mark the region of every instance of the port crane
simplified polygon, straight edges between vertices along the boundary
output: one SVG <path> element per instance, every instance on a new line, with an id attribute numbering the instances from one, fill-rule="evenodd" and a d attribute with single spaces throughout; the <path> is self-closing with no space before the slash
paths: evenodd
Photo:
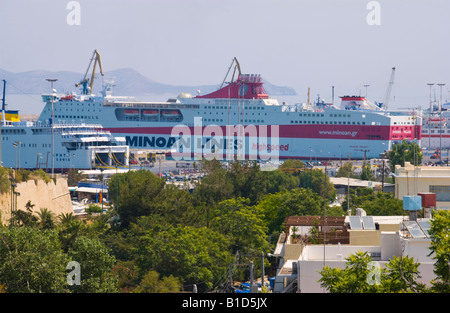
<path id="1" fill-rule="evenodd" d="M 392 91 L 392 87 L 394 82 L 395 70 L 397 68 L 393 67 L 390 79 L 388 86 L 388 88 L 385 97 L 384 103 L 383 103 L 385 110 L 387 110 L 390 97 L 391 91 Z"/>
<path id="2" fill-rule="evenodd" d="M 96 49 L 93 54 L 90 62 L 83 79 L 79 83 L 75 84 L 76 87 L 83 86 L 82 94 L 87 95 L 92 93 L 95 76 L 96 67 L 97 63 L 99 64 L 100 72 L 103 77 L 103 72 L 100 54 Z M 93 67 L 92 74 L 90 80 L 87 76 L 87 75 L 92 64 L 93 62 Z"/>
<path id="3" fill-rule="evenodd" d="M 231 64 L 223 81 L 219 89 L 221 89 L 223 86 L 225 82 L 227 77 L 228 77 L 230 71 L 233 66 L 234 63 L 235 65 L 233 71 L 232 77 L 230 82 L 233 82 L 236 71 L 237 70 L 239 75 L 238 78 L 241 74 L 241 70 L 240 65 L 236 57 L 234 57 Z"/>

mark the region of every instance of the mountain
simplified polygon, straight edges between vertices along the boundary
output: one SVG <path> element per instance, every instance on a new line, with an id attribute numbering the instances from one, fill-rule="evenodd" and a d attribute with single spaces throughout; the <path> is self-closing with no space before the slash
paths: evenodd
<path id="1" fill-rule="evenodd" d="M 175 96 L 182 92 L 188 92 L 195 95 L 199 89 L 203 95 L 218 89 L 219 85 L 186 86 L 178 85 L 172 85 L 159 83 L 148 78 L 133 69 L 126 68 L 105 72 L 102 80 L 114 78 L 114 95 L 145 97 L 156 95 L 165 95 L 169 94 Z M 75 88 L 75 83 L 78 83 L 84 76 L 84 74 L 74 72 L 64 71 L 53 72 L 42 70 L 37 70 L 18 73 L 13 73 L 0 69 L 0 80 L 6 79 L 7 83 L 7 93 L 14 94 L 38 94 L 50 92 L 50 84 L 46 79 L 51 78 L 55 78 L 59 80 L 54 83 L 54 87 L 59 92 L 70 92 L 74 91 L 79 92 L 79 88 Z M 296 95 L 295 91 L 292 87 L 275 86 L 264 80 L 264 86 L 267 92 L 270 96 L 291 95 Z M 98 93 L 101 88 L 102 78 L 98 73 L 94 82 L 94 93 Z"/>

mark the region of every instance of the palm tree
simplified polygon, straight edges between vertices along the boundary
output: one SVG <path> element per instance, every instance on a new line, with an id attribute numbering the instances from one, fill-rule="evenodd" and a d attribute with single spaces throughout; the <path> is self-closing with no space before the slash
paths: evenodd
<path id="1" fill-rule="evenodd" d="M 41 208 L 39 213 L 38 214 L 40 221 L 40 226 L 44 229 L 49 229 L 53 228 L 55 223 L 54 224 L 55 215 L 54 213 L 50 211 L 46 208 Z"/>
<path id="2" fill-rule="evenodd" d="M 62 213 L 58 215 L 58 218 L 61 224 L 69 224 L 75 220 L 77 218 L 72 214 L 74 213 Z"/>

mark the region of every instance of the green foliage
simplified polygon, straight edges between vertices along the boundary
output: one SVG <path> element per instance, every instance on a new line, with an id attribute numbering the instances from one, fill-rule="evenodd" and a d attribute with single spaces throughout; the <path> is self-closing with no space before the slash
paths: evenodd
<path id="1" fill-rule="evenodd" d="M 130 223 L 134 221 L 139 217 L 148 215 L 155 211 L 155 199 L 164 187 L 165 184 L 163 180 L 151 172 L 146 170 L 140 170 L 138 171 L 131 171 L 121 174 L 116 174 L 111 177 L 108 184 L 109 196 L 115 208 L 118 208 L 118 212 L 120 219 L 121 227 L 127 227 Z"/>
<path id="2" fill-rule="evenodd" d="M 260 171 L 259 173 L 260 179 L 259 188 L 261 195 L 260 201 L 266 194 L 272 194 L 277 193 L 281 191 L 289 191 L 294 189 L 299 186 L 299 180 L 298 175 L 287 173 L 280 170 L 276 170 L 272 171 Z"/>
<path id="3" fill-rule="evenodd" d="M 279 168 L 282 169 L 300 169 L 304 167 L 304 163 L 300 160 L 296 159 L 287 159 L 281 164 Z"/>
<path id="4" fill-rule="evenodd" d="M 432 281 L 433 289 L 438 292 L 443 292 L 450 293 L 450 218 L 450 211 L 446 210 L 439 210 L 434 215 L 431 224 L 431 228 L 429 232 L 431 240 L 431 245 L 430 247 L 432 258 L 435 262 L 435 267 L 434 272 L 437 276 L 435 280 Z"/>
<path id="5" fill-rule="evenodd" d="M 375 176 L 373 174 L 372 169 L 369 163 L 365 163 L 363 166 L 361 176 L 361 180 L 373 181 L 375 180 Z"/>
<path id="6" fill-rule="evenodd" d="M 269 234 L 283 232 L 283 223 L 286 217 L 296 215 L 322 215 L 324 204 L 324 200 L 321 198 L 310 189 L 298 188 L 291 191 L 286 191 L 268 195 L 257 205 L 263 213 L 265 225 L 267 225 Z"/>
<path id="7" fill-rule="evenodd" d="M 354 170 L 353 163 L 351 162 L 346 162 L 340 167 L 339 168 L 336 174 L 336 177 L 344 177 L 355 178 L 359 178 L 359 176 L 355 174 L 354 175 Z"/>
<path id="8" fill-rule="evenodd" d="M 36 170 L 32 171 L 29 177 L 30 178 L 35 180 L 35 182 L 39 179 L 41 179 L 45 181 L 47 183 L 49 183 L 51 180 L 48 176 L 43 169 L 38 169 Z"/>
<path id="9" fill-rule="evenodd" d="M 367 215 L 386 216 L 403 215 L 403 201 L 399 199 L 395 199 L 392 193 L 376 192 L 371 188 L 358 188 L 354 189 L 350 189 L 350 208 L 355 215 L 355 208 L 362 208 L 366 211 Z M 348 197 L 347 195 L 342 204 L 342 208 L 347 210 L 348 204 Z"/>
<path id="10" fill-rule="evenodd" d="M 102 207 L 97 204 L 89 204 L 87 208 L 86 207 L 85 212 L 89 214 L 100 213 L 102 212 Z"/>
<path id="11" fill-rule="evenodd" d="M 47 209 L 48 208 L 41 208 L 38 214 L 40 222 L 40 227 L 43 229 L 52 229 L 55 225 L 55 214 Z"/>
<path id="12" fill-rule="evenodd" d="M 233 253 L 239 250 L 242 255 L 255 251 L 266 251 L 268 247 L 268 243 L 266 239 L 267 230 L 263 218 L 263 213 L 260 207 L 256 206 L 250 206 L 250 202 L 248 199 L 241 198 L 226 200 L 219 203 L 212 213 L 211 228 L 226 237 L 233 249 Z"/>
<path id="13" fill-rule="evenodd" d="M 10 181 L 9 179 L 11 170 L 7 168 L 0 166 L 0 193 L 6 193 L 10 191 L 11 185 Z"/>
<path id="14" fill-rule="evenodd" d="M 330 293 L 359 293 L 414 292 L 425 291 L 426 287 L 422 284 L 417 283 L 416 280 L 421 277 L 418 274 L 418 269 L 419 263 L 415 263 L 413 258 L 405 257 L 401 258 L 395 257 L 389 261 L 385 268 L 377 268 L 376 264 L 372 264 L 372 259 L 367 252 L 358 251 L 346 258 L 346 267 L 343 269 L 326 266 L 319 272 L 322 276 L 319 280 L 322 287 L 327 289 Z"/>
<path id="15" fill-rule="evenodd" d="M 64 254 L 61 248 L 57 232 L 53 230 L 41 230 L 24 226 L 26 227 L 0 228 L 0 283 L 6 287 L 7 292 L 16 293 L 45 292 L 49 293 L 54 292 L 66 292 L 66 266 L 69 261 L 68 255 Z"/>
<path id="16" fill-rule="evenodd" d="M 179 278 L 175 277 L 172 275 L 160 279 L 159 274 L 155 271 L 150 271 L 145 274 L 140 284 L 133 292 L 140 293 L 164 293 L 177 292 L 181 291 L 181 284 Z"/>
<path id="17" fill-rule="evenodd" d="M 79 236 L 75 240 L 73 247 L 69 250 L 68 254 L 72 260 L 80 263 L 81 275 L 80 285 L 74 285 L 69 288 L 71 291 L 79 293 L 93 293 L 118 292 L 118 278 L 113 274 L 112 269 L 115 263 L 115 257 L 111 255 L 109 250 L 100 240 L 83 236 Z"/>
<path id="18" fill-rule="evenodd" d="M 215 279 L 227 271 L 228 267 L 232 260 L 229 250 L 228 240 L 222 235 L 210 229 L 204 228 L 197 228 L 188 226 L 160 224 L 152 217 L 144 217 L 139 219 L 137 227 L 132 228 L 134 232 L 138 231 L 139 239 L 136 249 L 136 261 L 140 271 L 145 273 L 151 270 L 155 270 L 163 276 L 167 277 L 171 275 L 181 278 L 184 285 L 200 284 L 199 289 L 204 290 L 212 287 Z M 151 228 L 148 227 L 153 224 Z"/>
<path id="19" fill-rule="evenodd" d="M 82 172 L 77 169 L 70 169 L 68 172 L 68 176 L 67 180 L 68 186 L 77 186 L 79 182 L 87 178 L 88 176 L 84 174 L 82 174 Z"/>
<path id="20" fill-rule="evenodd" d="M 391 151 L 388 152 L 387 155 L 390 161 L 391 172 L 395 172 L 395 165 L 399 165 L 403 167 L 405 162 L 409 162 L 414 165 L 420 165 L 423 159 L 423 155 L 420 147 L 417 143 L 413 142 L 409 143 L 404 140 L 400 143 L 394 144 Z"/>
<path id="21" fill-rule="evenodd" d="M 336 191 L 334 185 L 330 181 L 329 177 L 320 169 L 313 170 L 307 170 L 300 172 L 299 178 L 300 182 L 299 183 L 300 187 L 312 189 L 316 194 L 327 199 L 329 201 L 333 201 L 336 196 Z"/>

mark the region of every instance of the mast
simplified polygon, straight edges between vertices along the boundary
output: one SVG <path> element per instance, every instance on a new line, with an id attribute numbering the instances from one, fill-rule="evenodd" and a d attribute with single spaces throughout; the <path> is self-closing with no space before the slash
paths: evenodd
<path id="1" fill-rule="evenodd" d="M 4 123 L 5 119 L 5 96 L 6 84 L 6 80 L 3 80 L 4 85 L 3 90 L 2 107 L 2 123 Z"/>

